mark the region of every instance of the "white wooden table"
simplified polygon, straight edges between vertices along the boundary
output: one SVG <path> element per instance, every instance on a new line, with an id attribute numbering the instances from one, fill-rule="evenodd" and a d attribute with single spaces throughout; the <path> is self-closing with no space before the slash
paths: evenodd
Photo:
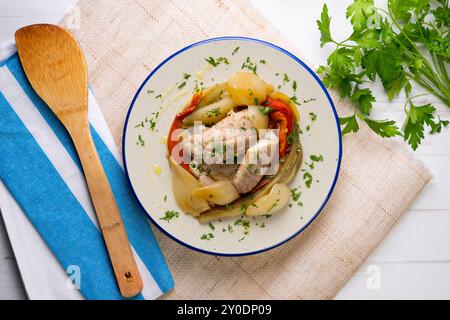
<path id="1" fill-rule="evenodd" d="M 424 162 L 433 173 L 435 177 L 422 194 L 411 206 L 380 245 L 336 297 L 340 299 L 429 299 L 450 299 L 450 128 L 440 135 L 429 137 L 414 155 Z M 314 67 L 324 62 L 331 48 L 319 49 L 319 34 L 317 30 L 315 20 L 319 17 L 323 3 L 327 1 L 332 18 L 332 31 L 338 39 L 344 38 L 350 28 L 344 17 L 345 8 L 351 0 L 329 1 L 291 0 L 252 0 L 253 4 L 257 7 L 300 48 L 306 58 Z M 0 0 L 0 42 L 11 40 L 16 29 L 22 26 L 39 22 L 57 22 L 76 0 Z M 0 299 L 22 299 L 26 297 L 17 268 L 1 218 L 0 220 Z M 390 103 L 380 97 L 374 117 L 384 118 L 388 113 L 397 119 L 403 119 L 403 103 L 400 98 Z M 450 109 L 440 105 L 440 112 L 446 119 L 450 119 Z M 386 1 L 375 1 L 381 5 Z M 381 89 L 376 87 L 375 93 Z"/>

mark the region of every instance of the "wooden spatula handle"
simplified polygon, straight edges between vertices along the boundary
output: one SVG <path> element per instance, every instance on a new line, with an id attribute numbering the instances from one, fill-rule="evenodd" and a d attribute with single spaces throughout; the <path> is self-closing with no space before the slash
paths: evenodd
<path id="1" fill-rule="evenodd" d="M 78 125 L 68 125 L 67 128 L 71 136 L 79 156 L 93 203 L 114 271 L 121 294 L 125 297 L 132 297 L 140 293 L 143 287 L 142 281 L 131 249 L 127 235 L 117 204 L 96 150 L 90 131 L 87 119 L 78 114 L 76 122 L 80 121 Z"/>

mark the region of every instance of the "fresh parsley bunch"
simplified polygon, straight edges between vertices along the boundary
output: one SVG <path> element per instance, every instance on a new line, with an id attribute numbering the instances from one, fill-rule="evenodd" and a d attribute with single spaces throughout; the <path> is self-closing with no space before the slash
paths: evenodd
<path id="1" fill-rule="evenodd" d="M 434 95 L 450 108 L 450 80 L 447 68 L 450 63 L 450 15 L 449 0 L 388 0 L 387 10 L 375 6 L 373 0 L 356 0 L 347 8 L 346 16 L 350 21 L 354 31 L 346 40 L 339 42 L 332 38 L 330 30 L 330 18 L 326 4 L 317 23 L 321 34 L 321 47 L 330 42 L 337 47 L 327 59 L 327 66 L 319 66 L 318 73 L 323 74 L 323 80 L 326 86 L 337 90 L 341 97 L 348 97 L 355 107 L 354 115 L 339 119 L 343 127 L 342 134 L 359 131 L 359 122 L 364 121 L 374 131 L 382 137 L 402 136 L 415 151 L 424 137 L 424 131 L 427 126 L 432 134 L 438 133 L 450 123 L 436 115 L 436 108 L 430 104 L 415 105 L 412 100 L 419 96 Z M 391 120 L 376 120 L 370 118 L 371 111 L 376 100 L 367 84 L 375 83 L 378 76 L 390 101 L 403 90 L 407 97 L 405 104 L 406 119 L 402 127 L 397 127 L 396 122 Z M 425 93 L 412 93 L 412 81 L 424 89 Z"/>

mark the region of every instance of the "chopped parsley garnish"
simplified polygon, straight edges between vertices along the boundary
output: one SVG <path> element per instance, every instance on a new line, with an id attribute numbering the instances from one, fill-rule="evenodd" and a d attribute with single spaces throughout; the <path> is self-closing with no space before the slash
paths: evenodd
<path id="1" fill-rule="evenodd" d="M 302 105 L 298 100 L 297 96 L 293 95 L 295 96 L 290 97 L 289 100 L 291 101 L 295 104 L 300 106 Z"/>
<path id="2" fill-rule="evenodd" d="M 194 82 L 194 92 L 198 92 L 204 90 L 205 86 L 204 88 L 204 83 L 202 82 L 199 83 L 196 79 Z"/>
<path id="3" fill-rule="evenodd" d="M 322 155 L 310 155 L 311 163 L 305 162 L 305 164 L 306 164 L 311 168 L 309 169 L 313 170 L 315 166 L 315 162 L 322 162 L 324 158 L 323 157 Z"/>
<path id="4" fill-rule="evenodd" d="M 308 172 L 305 172 L 303 176 L 304 181 L 306 186 L 308 187 L 306 188 L 310 188 L 312 183 L 313 179 L 312 175 Z"/>
<path id="5" fill-rule="evenodd" d="M 168 201 L 167 200 L 167 195 L 165 195 L 164 198 L 164 202 Z"/>
<path id="6" fill-rule="evenodd" d="M 240 47 L 238 46 L 232 51 L 232 55 L 234 55 L 239 51 Z"/>
<path id="7" fill-rule="evenodd" d="M 208 225 L 213 231 L 215 230 L 215 226 L 210 222 Z"/>
<path id="8" fill-rule="evenodd" d="M 250 220 L 238 219 L 234 222 L 235 227 L 236 226 L 240 226 L 244 228 L 244 235 L 248 235 L 249 234 L 250 224 Z"/>
<path id="9" fill-rule="evenodd" d="M 294 93 L 297 89 L 297 83 L 294 79 L 292 86 L 292 87 L 294 91 Z"/>
<path id="10" fill-rule="evenodd" d="M 155 95 L 155 99 L 162 98 L 162 95 L 160 94 L 156 96 Z"/>
<path id="11" fill-rule="evenodd" d="M 260 112 L 265 115 L 269 114 L 273 109 L 270 107 L 268 107 L 260 106 L 259 109 Z"/>
<path id="12" fill-rule="evenodd" d="M 208 62 L 208 63 L 214 67 L 216 67 L 222 63 L 229 64 L 229 62 L 227 58 L 225 57 L 219 57 L 215 59 L 215 58 L 210 56 L 210 57 L 204 59 Z"/>
<path id="13" fill-rule="evenodd" d="M 153 94 L 154 92 L 154 90 L 148 89 L 147 92 L 149 94 Z"/>
<path id="14" fill-rule="evenodd" d="M 241 69 L 246 69 L 252 71 L 256 75 L 257 67 L 256 63 L 252 62 L 250 58 L 251 57 L 247 57 L 244 63 L 242 64 Z"/>
<path id="15" fill-rule="evenodd" d="M 317 118 L 317 114 L 313 113 L 314 112 L 309 112 L 309 114 L 311 121 L 315 121 Z"/>
<path id="16" fill-rule="evenodd" d="M 178 218 L 179 216 L 179 212 L 174 210 L 168 210 L 167 212 L 166 210 L 164 217 L 161 217 L 160 220 L 164 220 L 168 222 L 174 218 Z"/>
<path id="17" fill-rule="evenodd" d="M 208 57 L 210 58 L 205 58 L 206 61 L 214 67 L 215 67 L 220 63 L 216 62 L 216 60 L 212 57 Z"/>
<path id="18" fill-rule="evenodd" d="M 294 188 L 290 190 L 291 192 L 291 196 L 293 200 L 293 201 L 297 202 L 300 198 L 302 193 L 299 189 L 300 188 Z"/>
<path id="19" fill-rule="evenodd" d="M 322 162 L 324 160 L 323 155 L 312 155 L 314 154 L 310 155 L 310 159 L 313 161 L 318 162 Z"/>
<path id="20" fill-rule="evenodd" d="M 217 116 L 221 115 L 220 107 L 217 107 L 213 108 L 207 112 L 208 116 L 208 117 Z"/>
<path id="21" fill-rule="evenodd" d="M 186 82 L 187 81 L 184 81 L 180 84 L 179 84 L 177 88 L 181 90 L 184 86 L 185 88 Z"/>
<path id="22" fill-rule="evenodd" d="M 256 97 L 254 97 L 254 103 L 255 105 L 259 105 L 260 102 L 258 98 Z"/>
<path id="23" fill-rule="evenodd" d="M 300 187 L 296 187 L 296 188 L 291 189 L 291 196 L 293 201 L 297 203 L 298 206 L 303 206 L 303 203 L 300 201 L 299 201 L 302 194 L 301 190 L 300 192 Z M 291 203 L 290 202 L 289 207 L 292 207 L 293 204 Z"/>
<path id="24" fill-rule="evenodd" d="M 135 125 L 135 128 L 142 127 L 144 127 L 144 121 L 139 122 L 141 123 Z"/>
<path id="25" fill-rule="evenodd" d="M 313 101 L 317 101 L 316 100 L 315 98 L 311 98 L 303 100 L 303 104 L 308 103 Z"/>
<path id="26" fill-rule="evenodd" d="M 290 82 L 290 80 L 287 74 L 285 72 L 283 75 L 283 84 L 287 84 L 285 83 Z"/>
<path id="27" fill-rule="evenodd" d="M 138 138 L 138 139 L 136 143 L 136 144 L 141 146 L 145 146 L 145 141 L 139 133 Z"/>
<path id="28" fill-rule="evenodd" d="M 191 76 L 191 74 L 185 73 L 183 73 L 183 79 L 188 80 Z"/>
<path id="29" fill-rule="evenodd" d="M 266 60 L 262 60 L 264 59 L 260 60 L 259 59 L 259 63 L 264 64 L 266 64 Z"/>
<path id="30" fill-rule="evenodd" d="M 238 219 L 234 222 L 235 227 L 236 226 L 241 226 L 245 228 L 250 228 L 250 220 Z"/>
<path id="31" fill-rule="evenodd" d="M 200 238 L 201 240 L 205 240 L 209 241 L 210 239 L 214 238 L 214 235 L 211 233 L 209 233 L 205 234 L 207 233 L 203 234 Z"/>
<path id="32" fill-rule="evenodd" d="M 269 212 L 276 207 L 276 206 L 280 200 L 281 199 L 277 199 L 277 200 L 273 202 L 273 203 L 267 212 Z"/>
<path id="33" fill-rule="evenodd" d="M 159 116 L 159 112 L 155 112 L 157 113 L 152 113 L 153 117 L 149 119 L 147 117 L 145 120 L 146 123 L 149 123 L 149 130 L 152 131 L 157 131 L 156 128 L 156 122 Z"/>
<path id="34" fill-rule="evenodd" d="M 313 170 L 315 166 L 314 163 L 314 162 L 309 163 L 305 161 L 305 164 L 308 165 L 311 170 Z"/>

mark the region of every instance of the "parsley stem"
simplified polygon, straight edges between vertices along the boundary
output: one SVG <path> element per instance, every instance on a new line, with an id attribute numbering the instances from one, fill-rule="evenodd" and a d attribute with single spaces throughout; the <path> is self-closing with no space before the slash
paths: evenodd
<path id="1" fill-rule="evenodd" d="M 439 64 L 437 55 L 434 53 L 430 52 L 430 55 L 432 59 L 433 65 L 435 69 L 439 74 L 440 76 L 440 77 L 444 83 L 444 85 L 446 85 L 448 86 L 449 84 L 446 78 L 445 77 L 444 72 L 438 67 Z M 442 71 L 442 72 L 439 73 L 439 71 Z"/>
<path id="2" fill-rule="evenodd" d="M 433 93 L 423 93 L 421 94 L 415 95 L 411 97 L 407 98 L 406 102 L 405 100 L 404 109 L 405 113 L 408 114 L 408 111 L 406 109 L 407 104 L 411 102 L 414 99 L 419 97 L 429 95 Z"/>
<path id="3" fill-rule="evenodd" d="M 356 47 L 356 45 L 352 45 L 344 43 L 345 42 L 349 40 L 347 39 L 348 40 L 344 40 L 344 41 L 339 43 L 335 42 L 338 47 L 356 48 L 354 47 Z"/>
<path id="4" fill-rule="evenodd" d="M 422 69 L 424 70 L 421 70 L 424 76 L 433 83 L 434 86 L 441 91 L 441 92 L 446 98 L 450 100 L 450 96 L 448 94 L 444 84 L 442 84 L 440 80 L 436 77 L 432 77 L 434 76 L 428 71 L 434 72 L 430 70 Z M 415 80 L 416 82 L 418 78 L 416 76 Z"/>
<path id="5" fill-rule="evenodd" d="M 438 98 L 443 101 L 446 105 L 450 105 L 450 100 L 445 97 L 441 95 L 427 83 L 422 79 L 419 79 L 417 78 L 413 75 L 405 71 L 405 73 L 409 79 L 413 80 L 422 87 L 429 91 L 431 93 Z"/>
<path id="6" fill-rule="evenodd" d="M 426 74 L 424 73 L 427 78 L 438 88 L 445 97 L 444 102 L 450 107 L 449 103 L 450 99 L 450 94 L 445 91 L 449 90 L 443 86 L 439 79 L 439 77 L 434 71 L 428 60 L 424 56 L 414 42 L 410 38 L 400 25 L 393 15 L 389 6 L 388 12 L 382 8 L 376 8 L 388 15 L 391 20 L 395 25 L 399 31 L 415 50 L 415 54 L 421 58 L 425 66 L 427 66 L 431 73 Z M 397 39 L 398 44 L 402 42 Z M 403 49 L 407 48 L 402 44 Z M 410 49 L 406 51 L 411 52 Z"/>
<path id="7" fill-rule="evenodd" d="M 437 56 L 436 57 L 438 64 L 443 75 L 443 77 L 448 86 L 450 87 L 450 80 L 446 67 L 445 63 L 442 58 L 443 57 Z"/>

